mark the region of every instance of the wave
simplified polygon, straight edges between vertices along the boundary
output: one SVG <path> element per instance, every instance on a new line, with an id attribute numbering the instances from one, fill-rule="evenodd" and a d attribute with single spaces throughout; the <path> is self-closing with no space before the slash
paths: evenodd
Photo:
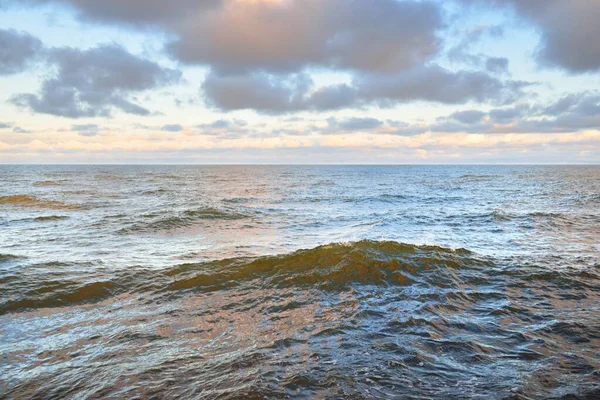
<path id="1" fill-rule="evenodd" d="M 52 215 L 50 216 L 42 216 L 34 218 L 34 221 L 38 222 L 42 222 L 57 221 L 69 219 L 69 217 L 67 216 L 60 216 Z"/>
<path id="2" fill-rule="evenodd" d="M 126 178 L 121 176 L 109 174 L 99 174 L 95 176 L 94 179 L 98 181 L 124 181 L 127 179 Z"/>
<path id="3" fill-rule="evenodd" d="M 56 267 L 33 266 L 36 271 L 48 270 L 51 275 L 46 278 L 40 275 L 31 280 L 26 274 L 6 276 L 0 279 L 0 288 L 7 300 L 0 304 L 0 315 L 23 310 L 67 306 L 88 303 L 127 293 L 165 293 L 174 294 L 192 291 L 209 292 L 247 287 L 291 288 L 295 289 L 310 288 L 331 291 L 341 291 L 349 289 L 355 284 L 378 285 L 407 285 L 418 284 L 430 286 L 445 287 L 458 284 L 454 270 L 465 268 L 479 268 L 491 265 L 490 261 L 479 258 L 465 248 L 455 250 L 434 246 L 418 246 L 388 241 L 374 241 L 364 240 L 359 242 L 330 244 L 282 255 L 253 258 L 246 257 L 178 265 L 166 270 L 131 269 L 114 272 L 110 278 L 95 282 L 89 282 L 89 276 L 83 273 L 58 275 Z"/>
<path id="4" fill-rule="evenodd" d="M 0 263 L 3 263 L 15 261 L 22 259 L 23 257 L 15 255 L 9 254 L 4 254 L 0 253 Z"/>
<path id="5" fill-rule="evenodd" d="M 33 183 L 33 186 L 58 186 L 62 185 L 58 182 L 49 180 L 46 180 L 42 181 L 38 181 Z"/>
<path id="6" fill-rule="evenodd" d="M 24 195 L 10 195 L 6 196 L 0 196 L 0 204 L 12 205 L 15 206 L 31 208 L 52 209 L 59 209 L 72 210 L 79 209 L 78 205 L 64 203 L 59 201 L 42 199 L 34 196 Z"/>
<path id="7" fill-rule="evenodd" d="M 379 287 L 409 287 L 415 285 L 425 291 L 433 289 L 445 291 L 449 299 L 456 297 L 456 301 L 463 302 L 468 296 L 464 288 L 493 279 L 512 280 L 519 285 L 534 281 L 561 287 L 577 286 L 596 290 L 600 276 L 587 270 L 557 271 L 543 267 L 528 266 L 520 269 L 518 259 L 513 262 L 505 260 L 514 267 L 508 268 L 465 249 L 452 249 L 436 246 L 414 245 L 388 241 L 363 240 L 356 242 L 330 244 L 280 255 L 223 259 L 197 263 L 185 263 L 161 270 L 147 269 L 139 267 L 112 271 L 103 269 L 98 281 L 90 280 L 88 269 L 83 266 L 60 263 L 36 264 L 0 278 L 0 315 L 34 309 L 70 306 L 96 302 L 121 295 L 142 296 L 149 294 L 150 299 L 170 298 L 187 293 L 208 293 L 227 290 L 254 290 L 261 288 L 280 290 L 321 290 L 327 292 L 340 292 L 353 291 L 358 284 Z M 3 255 L 0 260 L 13 260 L 17 256 Z"/>
<path id="8" fill-rule="evenodd" d="M 477 174 L 464 174 L 459 178 L 459 182 L 461 183 L 478 182 L 486 182 L 499 178 L 499 175 Z"/>
<path id="9" fill-rule="evenodd" d="M 152 232 L 169 231 L 192 226 L 204 220 L 235 220 L 248 218 L 248 215 L 237 212 L 232 212 L 220 210 L 213 208 L 203 208 L 194 210 L 187 210 L 177 215 L 160 219 L 145 223 L 138 223 L 134 224 L 130 227 L 124 228 L 120 230 L 121 233 L 142 232 Z"/>
<path id="10" fill-rule="evenodd" d="M 207 264 L 185 264 L 169 272 L 178 278 L 168 286 L 171 290 L 177 290 L 194 288 L 216 290 L 238 285 L 251 280 L 260 279 L 262 284 L 274 287 L 315 287 L 327 290 L 336 290 L 345 289 L 353 283 L 380 285 L 409 285 L 422 280 L 417 276 L 422 272 L 434 269 L 439 270 L 487 265 L 485 261 L 475 258 L 472 253 L 464 249 L 455 250 L 434 246 L 418 246 L 390 241 L 376 241 L 365 240 L 344 244 L 331 244 L 283 255 L 263 257 L 254 260 L 242 259 L 221 261 L 207 269 Z"/>

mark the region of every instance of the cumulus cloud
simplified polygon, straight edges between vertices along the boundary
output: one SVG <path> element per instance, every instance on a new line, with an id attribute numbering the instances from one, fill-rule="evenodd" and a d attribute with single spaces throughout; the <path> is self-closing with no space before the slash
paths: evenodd
<path id="1" fill-rule="evenodd" d="M 263 73 L 254 73 L 246 75 L 229 75 L 223 76 L 211 72 L 204 81 L 203 88 L 208 104 L 222 110 L 253 109 L 263 112 L 276 113 L 296 110 L 304 108 L 304 97 L 312 85 L 312 81 L 307 75 L 275 76 Z"/>
<path id="2" fill-rule="evenodd" d="M 37 57 L 41 51 L 43 47 L 40 40 L 26 33 L 13 30 L 8 30 L 0 29 L 0 75 L 8 75 L 21 72 L 26 68 L 28 63 Z"/>
<path id="3" fill-rule="evenodd" d="M 512 81 L 502 81 L 484 72 L 476 71 L 451 71 L 441 67 L 433 65 L 414 69 L 404 74 L 392 75 L 365 75 L 358 80 L 359 93 L 361 98 L 378 103 L 382 105 L 407 102 L 420 100 L 451 104 L 457 104 L 469 101 L 504 103 L 513 101 L 522 94 L 522 89 L 530 84 L 526 82 Z"/>
<path id="4" fill-rule="evenodd" d="M 465 3 L 483 3 L 486 7 L 502 5 L 511 7 L 526 20 L 533 23 L 539 29 L 541 37 L 537 58 L 544 65 L 560 67 L 575 74 L 600 70 L 600 41 L 596 39 L 600 36 L 600 2 L 593 0 L 576 1 L 572 0 L 484 0 L 461 0 Z"/>
<path id="5" fill-rule="evenodd" d="M 25 0 L 26 4 L 57 4 L 71 6 L 85 19 L 108 23 L 158 26 L 173 37 L 168 49 L 177 59 L 186 63 L 208 65 L 220 73 L 232 72 L 236 73 L 260 70 L 279 73 L 298 72 L 308 66 L 316 66 L 366 71 L 391 71 L 413 67 L 439 51 L 439 40 L 436 34 L 444 25 L 440 7 L 434 1 L 354 0 L 349 3 L 345 0 L 263 1 L 229 0 L 180 0 L 175 4 L 159 0 Z M 23 5 L 23 0 L 0 0 L 5 5 Z"/>
<path id="6" fill-rule="evenodd" d="M 0 0 L 0 6 L 54 5 L 71 7 L 82 20 L 148 29 L 159 29 L 167 37 L 166 52 L 183 64 L 208 66 L 209 71 L 201 88 L 207 106 L 224 112 L 248 109 L 267 114 L 281 114 L 302 111 L 322 112 L 349 108 L 388 107 L 418 101 L 455 105 L 471 102 L 499 107 L 484 115 L 469 112 L 441 118 L 432 129 L 472 130 L 513 123 L 512 117 L 532 118 L 532 111 L 507 106 L 522 99 L 530 83 L 508 79 L 509 62 L 508 58 L 472 53 L 473 45 L 486 36 L 495 37 L 504 34 L 501 26 L 482 26 L 460 33 L 463 39 L 449 49 L 443 41 L 449 36 L 444 3 L 432 0 L 180 0 L 176 4 L 157 0 Z M 134 97 L 139 93 L 175 82 L 181 77 L 180 72 L 163 67 L 157 63 L 129 53 L 114 44 L 86 50 L 68 49 L 49 49 L 45 53 L 58 72 L 43 81 L 39 93 L 23 93 L 12 97 L 10 101 L 23 108 L 37 112 L 73 118 L 109 116 L 116 110 L 144 116 L 152 113 Z M 541 36 L 538 58 L 543 64 L 560 66 L 574 72 L 600 70 L 600 41 L 594 40 L 598 33 L 598 2 L 559 0 L 458 0 L 458 5 L 474 4 L 495 8 L 510 7 L 537 28 Z M 2 30 L 10 33 L 11 43 L 23 42 L 4 64 L 14 63 L 13 70 L 21 70 L 42 45 L 29 35 Z M 349 77 L 346 83 L 316 86 L 310 74 L 314 71 L 342 72 Z M 438 64 L 442 49 L 448 49 L 447 58 L 461 68 L 447 69 Z M 398 132 L 409 134 L 423 129 L 398 125 Z M 233 128 L 223 123 L 219 126 L 202 128 L 210 132 Z M 558 117 L 536 115 L 537 120 L 548 119 L 550 126 Z M 175 129 L 177 125 L 165 125 L 166 130 Z"/>
<path id="7" fill-rule="evenodd" d="M 416 68 L 399 74 L 362 74 L 355 77 L 351 85 L 343 84 L 315 88 L 309 76 L 304 74 L 282 75 L 274 75 L 263 73 L 253 73 L 245 75 L 220 75 L 213 73 L 208 75 L 203 85 L 204 94 L 209 105 L 224 111 L 247 109 L 253 109 L 259 112 L 274 114 L 305 110 L 322 111 L 370 105 L 388 107 L 413 101 L 426 101 L 450 104 L 458 104 L 470 101 L 501 103 L 511 102 L 523 94 L 522 89 L 530 83 L 509 80 L 504 81 L 483 72 L 463 71 L 451 71 L 435 65 Z"/>
<path id="8" fill-rule="evenodd" d="M 189 15 L 220 4 L 220 0 L 177 0 L 176 7 L 173 3 L 162 0 L 77 0 L 0 0 L 0 6 L 16 5 L 20 6 L 29 5 L 57 4 L 70 7 L 77 11 L 80 18 L 99 22 L 118 23 L 137 25 L 159 25 L 177 21 Z"/>
<path id="9" fill-rule="evenodd" d="M 322 1 L 318 0 L 269 2 L 265 1 L 230 1 L 224 2 L 220 8 L 188 18 L 173 28 L 179 37 L 169 45 L 170 52 L 179 59 L 187 63 L 209 65 L 218 73 L 238 73 L 261 70 L 276 73 L 298 72 L 308 66 L 365 71 L 393 71 L 412 67 L 438 52 L 438 40 L 435 33 L 443 24 L 439 7 L 431 2 L 383 0 L 355 1 L 349 6 L 345 0 Z"/>
<path id="10" fill-rule="evenodd" d="M 8 123 L 0 122 L 0 129 L 8 129 L 12 128 L 13 124 L 12 123 Z"/>
<path id="11" fill-rule="evenodd" d="M 118 109 L 126 113 L 141 115 L 147 115 L 151 112 L 130 99 L 133 94 L 176 82 L 182 77 L 180 71 L 164 68 L 155 62 L 133 55 L 118 45 L 103 45 L 87 50 L 79 50 L 71 48 L 60 48 L 48 50 L 50 62 L 55 64 L 58 71 L 56 75 L 43 81 L 39 94 L 17 94 L 10 99 L 15 105 L 35 112 L 73 118 L 102 116 L 106 117 L 110 115 L 113 109 Z"/>
<path id="12" fill-rule="evenodd" d="M 349 3 L 345 0 L 267 1 L 223 0 L 179 0 L 176 5 L 160 0 L 0 0 L 0 6 L 17 6 L 37 4 L 58 4 L 73 7 L 81 18 L 99 22 L 158 27 L 175 37 L 168 49 L 179 59 L 188 63 L 210 65 L 221 73 L 228 71 L 240 72 L 261 69 L 273 72 L 297 72 L 307 66 L 320 66 L 367 71 L 394 70 L 413 67 L 439 51 L 440 44 L 436 33 L 444 28 L 444 17 L 439 5 L 432 1 L 356 0 Z M 562 0 L 458 0 L 463 4 L 477 3 L 489 8 L 510 7 L 526 20 L 538 28 L 541 36 L 538 58 L 544 64 L 562 67 L 573 72 L 599 71 L 600 67 L 600 41 L 594 39 L 600 36 L 600 4 L 595 0 L 584 1 Z"/>

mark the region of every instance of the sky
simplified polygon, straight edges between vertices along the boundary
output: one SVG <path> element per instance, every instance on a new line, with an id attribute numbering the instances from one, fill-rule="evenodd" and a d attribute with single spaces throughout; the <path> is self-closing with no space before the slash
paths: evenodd
<path id="1" fill-rule="evenodd" d="M 0 163 L 323 164 L 461 164 L 600 163 L 600 0 L 159 0 L 0 0 Z"/>

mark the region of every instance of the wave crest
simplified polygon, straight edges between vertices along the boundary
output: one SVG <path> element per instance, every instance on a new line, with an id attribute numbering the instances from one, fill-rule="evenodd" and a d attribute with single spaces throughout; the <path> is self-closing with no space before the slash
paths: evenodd
<path id="1" fill-rule="evenodd" d="M 27 279 L 27 274 L 19 274 L 0 280 L 0 287 L 11 300 L 0 305 L 0 314 L 28 309 L 63 306 L 93 302 L 125 293 L 166 293 L 173 294 L 190 291 L 209 292 L 247 286 L 263 286 L 285 288 L 312 288 L 330 291 L 347 290 L 354 284 L 385 285 L 404 285 L 419 284 L 443 287 L 457 284 L 454 270 L 490 265 L 487 261 L 476 258 L 470 251 L 463 249 L 454 250 L 435 246 L 417 246 L 389 241 L 364 241 L 343 244 L 337 243 L 281 255 L 252 258 L 237 258 L 190 264 L 182 264 L 166 270 L 158 271 L 146 270 L 141 268 L 115 272 L 110 279 L 99 282 L 89 282 L 89 276 L 66 274 L 57 280 L 56 272 L 47 279 Z M 36 266 L 37 271 L 44 268 Z"/>
<path id="2" fill-rule="evenodd" d="M 25 195 L 8 195 L 6 196 L 0 196 L 0 204 L 12 205 L 15 206 L 31 208 L 52 209 L 57 209 L 74 210 L 79 208 L 77 205 L 69 204 L 58 201 L 52 200 L 41 199 L 33 196 Z"/>
<path id="3" fill-rule="evenodd" d="M 434 246 L 418 246 L 388 241 L 376 241 L 365 240 L 344 244 L 338 243 L 320 246 L 309 250 L 300 250 L 293 253 L 277 256 L 262 257 L 252 260 L 237 259 L 221 261 L 209 269 L 206 264 L 186 264 L 169 272 L 178 277 L 169 287 L 173 290 L 194 288 L 221 289 L 240 284 L 250 280 L 262 279 L 265 284 L 281 287 L 313 286 L 329 290 L 344 289 L 351 283 L 357 283 L 381 285 L 408 285 L 422 280 L 417 276 L 422 272 L 433 269 L 450 269 L 485 265 L 484 261 L 475 258 L 469 250 L 461 249 L 455 250 Z M 440 286 L 446 284 L 439 281 Z"/>
<path id="4" fill-rule="evenodd" d="M 142 232 L 152 232 L 169 231 L 189 227 L 204 220 L 234 220 L 247 218 L 250 216 L 236 212 L 230 212 L 212 208 L 203 208 L 201 209 L 184 211 L 178 215 L 155 220 L 150 222 L 140 223 L 133 224 L 131 227 L 125 228 L 120 231 L 121 233 Z"/>

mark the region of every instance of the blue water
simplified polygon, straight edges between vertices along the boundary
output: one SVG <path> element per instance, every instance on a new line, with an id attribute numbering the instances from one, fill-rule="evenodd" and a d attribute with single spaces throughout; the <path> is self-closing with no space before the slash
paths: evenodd
<path id="1" fill-rule="evenodd" d="M 218 398 L 550 398 L 600 396 L 600 302 L 600 166 L 0 166 L 0 394 L 7 398 L 97 397 Z"/>

